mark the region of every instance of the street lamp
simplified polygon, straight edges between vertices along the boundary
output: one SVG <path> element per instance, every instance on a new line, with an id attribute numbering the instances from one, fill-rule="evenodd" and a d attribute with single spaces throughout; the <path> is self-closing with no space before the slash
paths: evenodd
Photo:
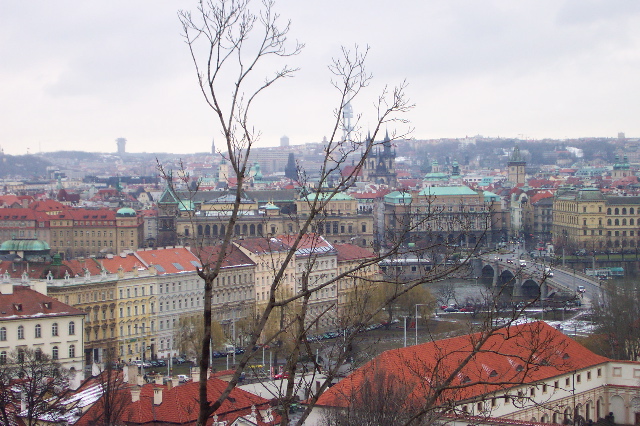
<path id="1" fill-rule="evenodd" d="M 417 346 L 418 342 L 418 323 L 417 310 L 418 306 L 428 306 L 428 304 L 415 304 L 415 343 Z"/>

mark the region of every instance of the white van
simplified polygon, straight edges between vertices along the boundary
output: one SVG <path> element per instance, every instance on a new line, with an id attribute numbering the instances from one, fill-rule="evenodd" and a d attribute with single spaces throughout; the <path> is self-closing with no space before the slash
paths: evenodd
<path id="1" fill-rule="evenodd" d="M 526 261 L 522 260 L 519 261 L 519 266 L 521 267 L 525 267 L 527 266 Z"/>

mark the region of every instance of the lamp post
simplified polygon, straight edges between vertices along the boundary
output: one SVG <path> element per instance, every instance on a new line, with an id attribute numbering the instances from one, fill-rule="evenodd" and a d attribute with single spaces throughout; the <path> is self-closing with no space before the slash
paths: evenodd
<path id="1" fill-rule="evenodd" d="M 417 346 L 418 342 L 418 321 L 417 310 L 418 306 L 428 306 L 428 304 L 415 304 L 415 343 Z"/>

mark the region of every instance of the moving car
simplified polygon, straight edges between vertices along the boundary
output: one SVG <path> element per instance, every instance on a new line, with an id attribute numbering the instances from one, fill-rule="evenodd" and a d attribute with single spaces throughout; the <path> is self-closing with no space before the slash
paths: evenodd
<path id="1" fill-rule="evenodd" d="M 522 260 L 519 261 L 519 266 L 522 267 L 526 267 L 527 265 L 526 261 Z"/>
<path id="2" fill-rule="evenodd" d="M 584 286 L 580 285 L 577 287 L 577 291 L 580 293 L 584 293 L 586 292 L 586 288 Z"/>
<path id="3" fill-rule="evenodd" d="M 545 267 L 545 272 L 544 270 L 545 275 L 549 277 L 553 277 L 554 275 L 554 274 L 550 267 Z"/>

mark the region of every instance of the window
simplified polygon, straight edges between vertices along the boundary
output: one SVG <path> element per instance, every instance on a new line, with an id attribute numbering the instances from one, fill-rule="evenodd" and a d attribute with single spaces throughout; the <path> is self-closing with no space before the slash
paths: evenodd
<path id="1" fill-rule="evenodd" d="M 571 379 L 567 378 L 565 380 L 565 386 L 567 386 L 567 388 L 570 384 L 570 380 Z"/>
<path id="2" fill-rule="evenodd" d="M 58 336 L 58 325 L 57 323 L 53 323 L 52 326 L 52 336 Z"/>
<path id="3" fill-rule="evenodd" d="M 601 377 L 602 373 L 602 372 L 601 368 L 598 368 L 597 371 L 597 376 L 600 377 Z"/>
<path id="4" fill-rule="evenodd" d="M 54 346 L 52 349 L 52 359 L 54 360 L 58 360 L 59 358 L 59 350 L 57 346 Z"/>
<path id="5" fill-rule="evenodd" d="M 41 338 L 42 336 L 42 329 L 40 324 L 37 324 L 35 327 L 35 337 L 37 338 Z"/>
<path id="6" fill-rule="evenodd" d="M 69 358 L 75 358 L 75 344 L 74 346 L 73 344 L 69 346 Z"/>
<path id="7" fill-rule="evenodd" d="M 7 360 L 7 353 L 6 351 L 2 351 L 1 353 L 0 351 L 0 364 L 6 364 Z"/>
<path id="8" fill-rule="evenodd" d="M 1 327 L 0 330 L 0 341 L 5 341 L 7 340 L 7 336 L 6 327 Z"/>
<path id="9" fill-rule="evenodd" d="M 21 324 L 20 326 L 18 326 L 17 335 L 18 337 L 16 338 L 20 339 L 24 339 L 24 328 Z"/>

